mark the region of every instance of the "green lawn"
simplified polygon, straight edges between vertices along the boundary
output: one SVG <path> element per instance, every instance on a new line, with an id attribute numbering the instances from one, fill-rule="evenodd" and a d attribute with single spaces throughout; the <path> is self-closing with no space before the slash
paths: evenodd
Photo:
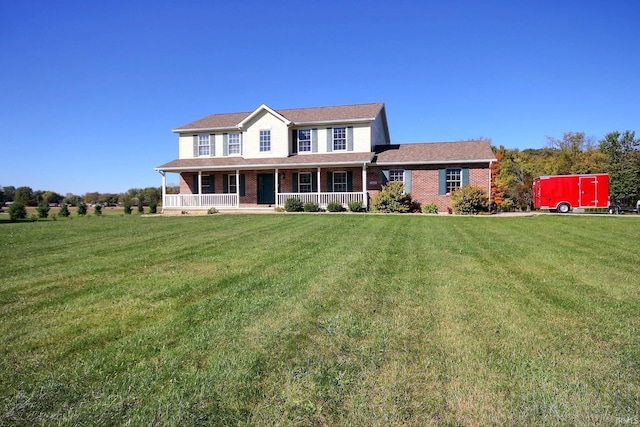
<path id="1" fill-rule="evenodd" d="M 630 425 L 640 421 L 640 217 L 543 216 L 520 218 L 395 215 L 270 214 L 166 217 L 110 216 L 0 224 L 0 425 L 119 425 L 176 426 L 205 425 L 342 425 L 367 426 L 412 425 Z"/>

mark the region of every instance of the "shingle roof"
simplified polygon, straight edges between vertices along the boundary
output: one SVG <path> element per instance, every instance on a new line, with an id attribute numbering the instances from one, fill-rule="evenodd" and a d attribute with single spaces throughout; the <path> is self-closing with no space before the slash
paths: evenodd
<path id="1" fill-rule="evenodd" d="M 478 141 L 423 143 L 397 144 L 391 145 L 380 145 L 375 147 L 375 156 L 372 162 L 380 165 L 403 164 L 426 164 L 449 163 L 478 162 L 487 162 L 492 160 L 496 160 L 490 145 L 488 141 Z"/>
<path id="2" fill-rule="evenodd" d="M 276 167 L 309 167 L 319 165 L 327 167 L 333 165 L 339 166 L 344 165 L 360 165 L 364 163 L 369 163 L 374 154 L 370 152 L 363 153 L 348 153 L 314 154 L 294 155 L 282 158 L 255 158 L 247 159 L 240 157 L 211 158 L 207 157 L 184 159 L 178 159 L 157 167 L 156 169 L 165 171 L 174 170 L 180 170 L 199 169 L 206 170 L 244 168 L 253 168 L 257 169 L 262 168 L 272 169 Z"/>
<path id="3" fill-rule="evenodd" d="M 371 103 L 369 104 L 362 104 L 338 106 L 305 108 L 295 109 L 274 110 L 295 124 L 329 123 L 334 122 L 361 121 L 373 120 L 384 107 L 384 103 Z M 214 114 L 175 129 L 174 132 L 199 130 L 226 129 L 235 127 L 253 112 L 243 112 L 241 113 Z"/>

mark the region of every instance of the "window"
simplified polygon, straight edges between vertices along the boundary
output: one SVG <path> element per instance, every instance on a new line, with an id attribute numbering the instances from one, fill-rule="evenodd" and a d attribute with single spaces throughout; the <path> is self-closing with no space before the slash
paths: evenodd
<path id="1" fill-rule="evenodd" d="M 404 182 L 404 170 L 393 169 L 389 171 L 389 181 L 397 181 Z"/>
<path id="2" fill-rule="evenodd" d="M 298 152 L 311 152 L 311 129 L 299 129 L 298 132 Z"/>
<path id="3" fill-rule="evenodd" d="M 213 176 L 207 175 L 202 175 L 202 193 L 205 194 L 214 193 L 213 182 Z"/>
<path id="4" fill-rule="evenodd" d="M 241 154 L 241 150 L 240 135 L 239 133 L 231 133 L 229 134 L 228 135 L 228 153 L 229 155 L 234 154 Z"/>
<path id="5" fill-rule="evenodd" d="M 333 192 L 346 192 L 347 190 L 347 173 L 345 172 L 334 172 L 333 175 Z"/>
<path id="6" fill-rule="evenodd" d="M 228 177 L 227 182 L 228 184 L 227 193 L 236 193 L 237 191 L 237 186 L 236 175 L 234 174 L 229 174 Z"/>
<path id="7" fill-rule="evenodd" d="M 269 152 L 271 148 L 271 137 L 270 130 L 260 130 L 259 145 L 260 152 Z"/>
<path id="8" fill-rule="evenodd" d="M 343 128 L 333 128 L 333 151 L 347 150 L 346 132 L 346 128 L 342 127 Z"/>
<path id="9" fill-rule="evenodd" d="M 459 167 L 455 169 L 446 169 L 446 193 L 451 193 L 462 186 L 462 171 Z"/>
<path id="10" fill-rule="evenodd" d="M 306 173 L 300 173 L 298 176 L 299 183 L 298 188 L 299 188 L 299 192 L 303 193 L 307 193 L 312 192 L 312 174 L 308 172 Z"/>
<path id="11" fill-rule="evenodd" d="M 210 156 L 209 136 L 210 135 L 199 135 L 198 138 L 198 156 Z"/>

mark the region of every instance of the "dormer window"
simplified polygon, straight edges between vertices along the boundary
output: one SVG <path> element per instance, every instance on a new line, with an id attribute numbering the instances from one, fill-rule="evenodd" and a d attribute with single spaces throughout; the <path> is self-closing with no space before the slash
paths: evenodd
<path id="1" fill-rule="evenodd" d="M 271 131 L 269 130 L 260 130 L 259 141 L 259 148 L 260 152 L 267 152 L 271 151 Z"/>

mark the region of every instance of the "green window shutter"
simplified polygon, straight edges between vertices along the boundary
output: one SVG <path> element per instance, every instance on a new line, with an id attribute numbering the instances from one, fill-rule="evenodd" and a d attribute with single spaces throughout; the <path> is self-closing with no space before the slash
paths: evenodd
<path id="1" fill-rule="evenodd" d="M 240 174 L 239 178 L 240 184 L 240 190 L 239 190 L 241 198 L 242 197 L 244 197 L 246 193 L 245 192 L 245 176 L 244 174 Z"/>
<path id="2" fill-rule="evenodd" d="M 298 173 L 293 173 L 292 176 L 292 192 L 297 193 L 298 191 Z"/>
<path id="3" fill-rule="evenodd" d="M 312 147 L 311 148 L 312 152 L 317 153 L 318 151 L 318 129 L 312 129 L 311 134 L 311 143 Z"/>
<path id="4" fill-rule="evenodd" d="M 347 192 L 352 192 L 353 190 L 353 172 L 351 171 L 347 171 Z"/>
<path id="5" fill-rule="evenodd" d="M 223 174 L 223 193 L 228 193 L 228 176 L 227 174 Z"/>
<path id="6" fill-rule="evenodd" d="M 389 181 L 389 174 L 390 176 L 389 170 L 382 170 L 383 175 L 382 180 L 382 185 L 386 185 Z"/>
<path id="7" fill-rule="evenodd" d="M 198 157 L 199 153 L 198 144 L 199 144 L 198 137 L 197 135 L 193 135 L 193 157 Z"/>
<path id="8" fill-rule="evenodd" d="M 446 169 L 439 169 L 438 172 L 438 195 L 442 195 L 446 194 Z"/>
<path id="9" fill-rule="evenodd" d="M 292 136 L 291 138 L 292 142 L 291 153 L 294 154 L 298 152 L 298 131 L 297 129 L 293 129 L 292 132 Z"/>
<path id="10" fill-rule="evenodd" d="M 411 177 L 411 170 L 405 170 L 404 173 L 404 181 L 405 193 L 408 194 L 411 192 L 411 184 L 412 186 Z"/>
<path id="11" fill-rule="evenodd" d="M 347 145 L 347 151 L 352 151 L 354 150 L 353 139 L 353 127 L 347 127 L 346 131 Z"/>
<path id="12" fill-rule="evenodd" d="M 313 172 L 311 176 L 312 180 L 312 190 L 313 192 L 317 192 L 318 190 L 318 184 L 317 175 L 314 173 Z"/>
<path id="13" fill-rule="evenodd" d="M 223 135 L 223 156 L 228 156 L 228 135 L 229 134 L 225 133 Z"/>
<path id="14" fill-rule="evenodd" d="M 199 175 L 194 175 L 193 178 L 193 189 L 192 194 L 199 194 L 198 176 Z"/>
<path id="15" fill-rule="evenodd" d="M 327 192 L 333 192 L 333 172 L 327 172 Z"/>
<path id="16" fill-rule="evenodd" d="M 211 134 L 210 133 L 209 138 L 210 156 L 213 157 L 215 156 L 215 135 Z"/>
<path id="17" fill-rule="evenodd" d="M 211 193 L 215 193 L 215 175 L 213 174 L 209 176 L 211 181 L 210 184 Z"/>
<path id="18" fill-rule="evenodd" d="M 464 186 L 468 186 L 470 181 L 470 172 L 469 168 L 462 168 L 462 185 Z"/>
<path id="19" fill-rule="evenodd" d="M 332 152 L 333 150 L 333 128 L 327 128 L 327 152 Z"/>

